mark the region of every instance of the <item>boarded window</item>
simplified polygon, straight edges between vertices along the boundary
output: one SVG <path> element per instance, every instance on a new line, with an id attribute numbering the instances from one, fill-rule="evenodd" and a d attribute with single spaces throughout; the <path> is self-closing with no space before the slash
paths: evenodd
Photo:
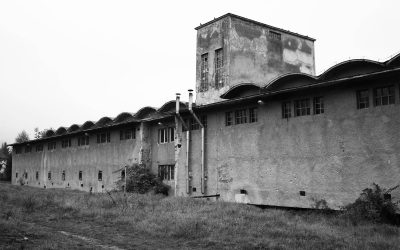
<path id="1" fill-rule="evenodd" d="M 362 109 L 369 108 L 369 90 L 367 89 L 363 90 L 359 90 L 355 93 L 357 93 L 357 109 Z"/>
<path id="2" fill-rule="evenodd" d="M 223 50 L 222 48 L 215 51 L 215 63 L 214 61 L 215 69 L 215 87 L 218 89 L 224 86 L 223 77 Z"/>
<path id="3" fill-rule="evenodd" d="M 158 170 L 158 175 L 161 180 L 173 180 L 174 178 L 174 165 L 159 165 Z"/>
<path id="4" fill-rule="evenodd" d="M 201 75 L 200 88 L 200 92 L 203 92 L 208 90 L 208 53 L 201 55 L 201 72 L 200 77 Z"/>
<path id="5" fill-rule="evenodd" d="M 297 100 L 294 101 L 294 106 L 295 116 L 301 116 L 310 115 L 310 102 L 308 98 L 305 99 Z"/>
<path id="6" fill-rule="evenodd" d="M 323 114 L 324 112 L 324 102 L 323 97 L 314 97 L 313 100 L 313 110 L 314 114 Z"/>
<path id="7" fill-rule="evenodd" d="M 253 108 L 249 108 L 249 123 L 254 123 L 258 121 L 258 119 L 257 108 L 255 107 Z"/>
<path id="8" fill-rule="evenodd" d="M 235 113 L 235 124 L 240 124 L 247 123 L 247 114 L 246 109 L 239 109 L 241 110 L 236 110 Z"/>
<path id="9" fill-rule="evenodd" d="M 374 105 L 377 106 L 393 104 L 395 103 L 395 89 L 393 85 L 391 86 L 389 86 L 377 88 L 374 89 Z"/>

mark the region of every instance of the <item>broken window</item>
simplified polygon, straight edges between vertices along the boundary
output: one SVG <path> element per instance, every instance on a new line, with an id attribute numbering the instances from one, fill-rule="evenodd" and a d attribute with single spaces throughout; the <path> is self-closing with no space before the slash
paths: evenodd
<path id="1" fill-rule="evenodd" d="M 55 141 L 53 142 L 49 142 L 48 145 L 48 150 L 52 150 L 56 149 L 56 142 Z"/>
<path id="2" fill-rule="evenodd" d="M 98 174 L 98 181 L 102 181 L 103 177 L 102 179 L 103 175 L 102 177 L 102 171 L 99 171 Z"/>
<path id="3" fill-rule="evenodd" d="M 389 86 L 377 88 L 374 89 L 374 105 L 377 106 L 393 104 L 395 103 L 395 90 L 393 85 Z"/>
<path id="4" fill-rule="evenodd" d="M 369 108 L 369 90 L 367 89 L 363 90 L 359 90 L 356 92 L 357 98 L 357 109 L 360 109 Z"/>
<path id="5" fill-rule="evenodd" d="M 225 115 L 225 124 L 226 126 L 230 126 L 233 125 L 233 112 L 226 112 Z"/>
<path id="6" fill-rule="evenodd" d="M 104 133 L 97 134 L 97 141 L 98 145 L 100 143 L 109 143 L 110 141 L 110 132 L 102 132 Z"/>
<path id="7" fill-rule="evenodd" d="M 235 113 L 235 124 L 240 124 L 247 123 L 247 118 L 246 109 L 239 109 L 241 110 L 236 110 Z"/>
<path id="8" fill-rule="evenodd" d="M 323 114 L 324 112 L 324 106 L 323 97 L 314 97 L 313 100 L 313 109 L 314 114 Z"/>
<path id="9" fill-rule="evenodd" d="M 82 171 L 79 171 L 79 173 L 78 177 L 81 182 L 82 180 L 82 174 L 83 176 Z"/>
<path id="10" fill-rule="evenodd" d="M 257 108 L 255 107 L 253 108 L 249 108 L 249 123 L 253 123 L 258 121 L 258 119 Z"/>
<path id="11" fill-rule="evenodd" d="M 121 130 L 120 133 L 120 140 L 124 140 L 135 139 L 136 135 L 135 134 L 135 129 L 127 129 L 125 130 Z"/>
<path id="12" fill-rule="evenodd" d="M 72 147 L 71 146 L 71 139 L 66 139 L 62 140 L 62 148 Z"/>
<path id="13" fill-rule="evenodd" d="M 32 148 L 30 147 L 32 146 L 26 146 L 25 149 L 25 153 L 31 153 Z"/>
<path id="14" fill-rule="evenodd" d="M 208 90 L 208 53 L 201 55 L 201 71 L 200 78 L 201 76 L 200 87 L 200 92 L 203 92 Z"/>
<path id="15" fill-rule="evenodd" d="M 41 143 L 40 145 L 36 145 L 36 152 L 44 151 L 43 150 L 43 146 Z"/>
<path id="16" fill-rule="evenodd" d="M 161 180 L 173 180 L 174 178 L 174 165 L 159 165 L 158 170 L 158 175 Z"/>
<path id="17" fill-rule="evenodd" d="M 291 102 L 289 101 L 287 102 L 283 102 L 282 105 L 282 118 L 290 118 L 291 116 Z"/>
<path id="18" fill-rule="evenodd" d="M 294 101 L 294 106 L 295 116 L 301 116 L 310 115 L 310 102 L 308 98 L 305 99 L 297 100 Z"/>
<path id="19" fill-rule="evenodd" d="M 62 173 L 62 181 L 65 181 L 66 177 L 65 170 L 63 170 Z"/>
<path id="20" fill-rule="evenodd" d="M 220 49 L 215 50 L 215 64 L 214 62 L 215 70 L 215 87 L 218 89 L 224 86 L 223 77 L 223 50 L 222 48 Z"/>
<path id="21" fill-rule="evenodd" d="M 82 146 L 89 145 L 89 136 L 87 135 L 82 136 L 78 137 L 78 146 Z"/>
<path id="22" fill-rule="evenodd" d="M 269 31 L 269 36 L 272 40 L 281 41 L 281 34 L 277 32 L 271 31 Z"/>
<path id="23" fill-rule="evenodd" d="M 51 180 L 51 172 L 49 170 L 48 175 L 48 180 Z"/>

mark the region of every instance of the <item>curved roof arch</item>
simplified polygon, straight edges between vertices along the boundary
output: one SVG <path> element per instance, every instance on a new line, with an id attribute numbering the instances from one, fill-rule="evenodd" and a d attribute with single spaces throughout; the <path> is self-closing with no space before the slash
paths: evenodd
<path id="1" fill-rule="evenodd" d="M 141 119 L 144 118 L 149 115 L 153 113 L 157 112 L 156 108 L 148 106 L 147 106 L 145 107 L 144 107 L 140 109 L 139 109 L 137 113 L 135 113 L 134 117 L 137 118 Z"/>
<path id="2" fill-rule="evenodd" d="M 392 57 L 392 58 L 385 62 L 386 64 L 387 65 L 392 67 L 399 66 L 400 66 L 400 53 L 396 55 Z"/>
<path id="3" fill-rule="evenodd" d="M 176 102 L 174 99 L 163 104 L 157 111 L 158 112 L 162 112 L 175 111 L 176 107 Z M 187 107 L 186 103 L 182 102 L 180 102 L 180 109 L 186 109 Z"/>
<path id="4" fill-rule="evenodd" d="M 341 62 L 331 67 L 322 73 L 318 78 L 322 80 L 331 80 L 340 78 L 353 76 L 363 74 L 375 72 L 383 69 L 385 64 L 376 61 L 365 59 L 354 59 Z"/>
<path id="5" fill-rule="evenodd" d="M 223 94 L 220 97 L 224 99 L 232 99 L 234 98 L 248 96 L 259 93 L 261 89 L 258 85 L 251 83 L 243 83 L 232 87 Z"/>
<path id="6" fill-rule="evenodd" d="M 68 133 L 77 131 L 78 129 L 79 131 L 80 126 L 76 124 L 74 124 L 70 126 L 67 130 Z"/>
<path id="7" fill-rule="evenodd" d="M 82 130 L 86 130 L 92 128 L 94 126 L 94 122 L 90 121 L 86 121 L 81 127 Z"/>
<path id="8" fill-rule="evenodd" d="M 269 91 L 273 91 L 298 87 L 309 85 L 314 83 L 317 81 L 317 77 L 308 74 L 302 73 L 289 73 L 277 77 L 275 78 L 264 86 L 263 89 Z"/>
<path id="9" fill-rule="evenodd" d="M 105 117 L 107 116 L 103 117 L 97 121 L 95 125 L 99 127 L 107 125 L 112 122 L 112 119 L 109 117 Z"/>
<path id="10" fill-rule="evenodd" d="M 66 133 L 67 133 L 67 129 L 64 127 L 60 127 L 56 130 L 55 134 L 58 135 L 62 135 Z"/>
<path id="11" fill-rule="evenodd" d="M 44 136 L 46 137 L 50 137 L 55 135 L 55 131 L 52 129 L 49 129 L 45 130 Z"/>
<path id="12" fill-rule="evenodd" d="M 119 114 L 114 120 L 114 122 L 118 123 L 123 122 L 130 118 L 133 118 L 133 114 L 132 114 L 128 112 L 123 112 Z"/>

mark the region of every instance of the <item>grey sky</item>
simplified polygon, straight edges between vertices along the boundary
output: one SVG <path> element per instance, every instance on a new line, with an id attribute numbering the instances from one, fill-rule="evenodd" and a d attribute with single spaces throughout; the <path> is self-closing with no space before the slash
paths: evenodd
<path id="1" fill-rule="evenodd" d="M 24 129 L 32 136 L 34 127 L 44 128 L 68 126 L 74 123 L 81 124 L 88 120 L 97 120 L 103 116 L 114 117 L 123 111 L 134 112 L 144 106 L 160 106 L 165 102 L 174 98 L 176 92 L 182 92 L 187 98 L 187 89 L 195 87 L 195 27 L 229 12 L 315 38 L 316 66 L 318 75 L 338 62 L 352 58 L 365 58 L 383 61 L 400 52 L 400 36 L 398 32 L 400 21 L 398 1 L 265 1 L 207 1 L 53 1 L 0 1 L 0 110 L 0 142 L 12 143 L 18 133 Z"/>

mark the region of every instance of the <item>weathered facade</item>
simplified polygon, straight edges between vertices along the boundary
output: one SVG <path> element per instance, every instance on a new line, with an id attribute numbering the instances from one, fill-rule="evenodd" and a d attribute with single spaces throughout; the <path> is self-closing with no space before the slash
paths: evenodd
<path id="1" fill-rule="evenodd" d="M 180 97 L 167 103 L 160 108 L 144 107 L 134 114 L 124 112 L 113 119 L 104 117 L 97 122 L 87 122 L 81 126 L 75 125 L 48 132 L 44 138 L 13 145 L 13 183 L 18 183 L 21 177 L 26 184 L 40 187 L 71 188 L 97 192 L 114 188 L 115 182 L 119 179 L 125 166 L 135 163 L 144 163 L 171 187 L 171 195 L 195 197 L 214 197 L 227 201 L 279 206 L 312 208 L 323 204 L 335 209 L 355 200 L 362 190 L 374 183 L 384 187 L 392 187 L 400 184 L 400 116 L 400 54 L 385 62 L 378 62 L 367 60 L 351 60 L 337 64 L 319 76 L 315 76 L 313 39 L 231 14 L 227 14 L 197 28 L 197 61 L 196 102 L 180 103 Z M 203 78 L 209 79 L 206 86 Z M 400 197 L 400 193 L 394 193 L 395 197 Z"/>

